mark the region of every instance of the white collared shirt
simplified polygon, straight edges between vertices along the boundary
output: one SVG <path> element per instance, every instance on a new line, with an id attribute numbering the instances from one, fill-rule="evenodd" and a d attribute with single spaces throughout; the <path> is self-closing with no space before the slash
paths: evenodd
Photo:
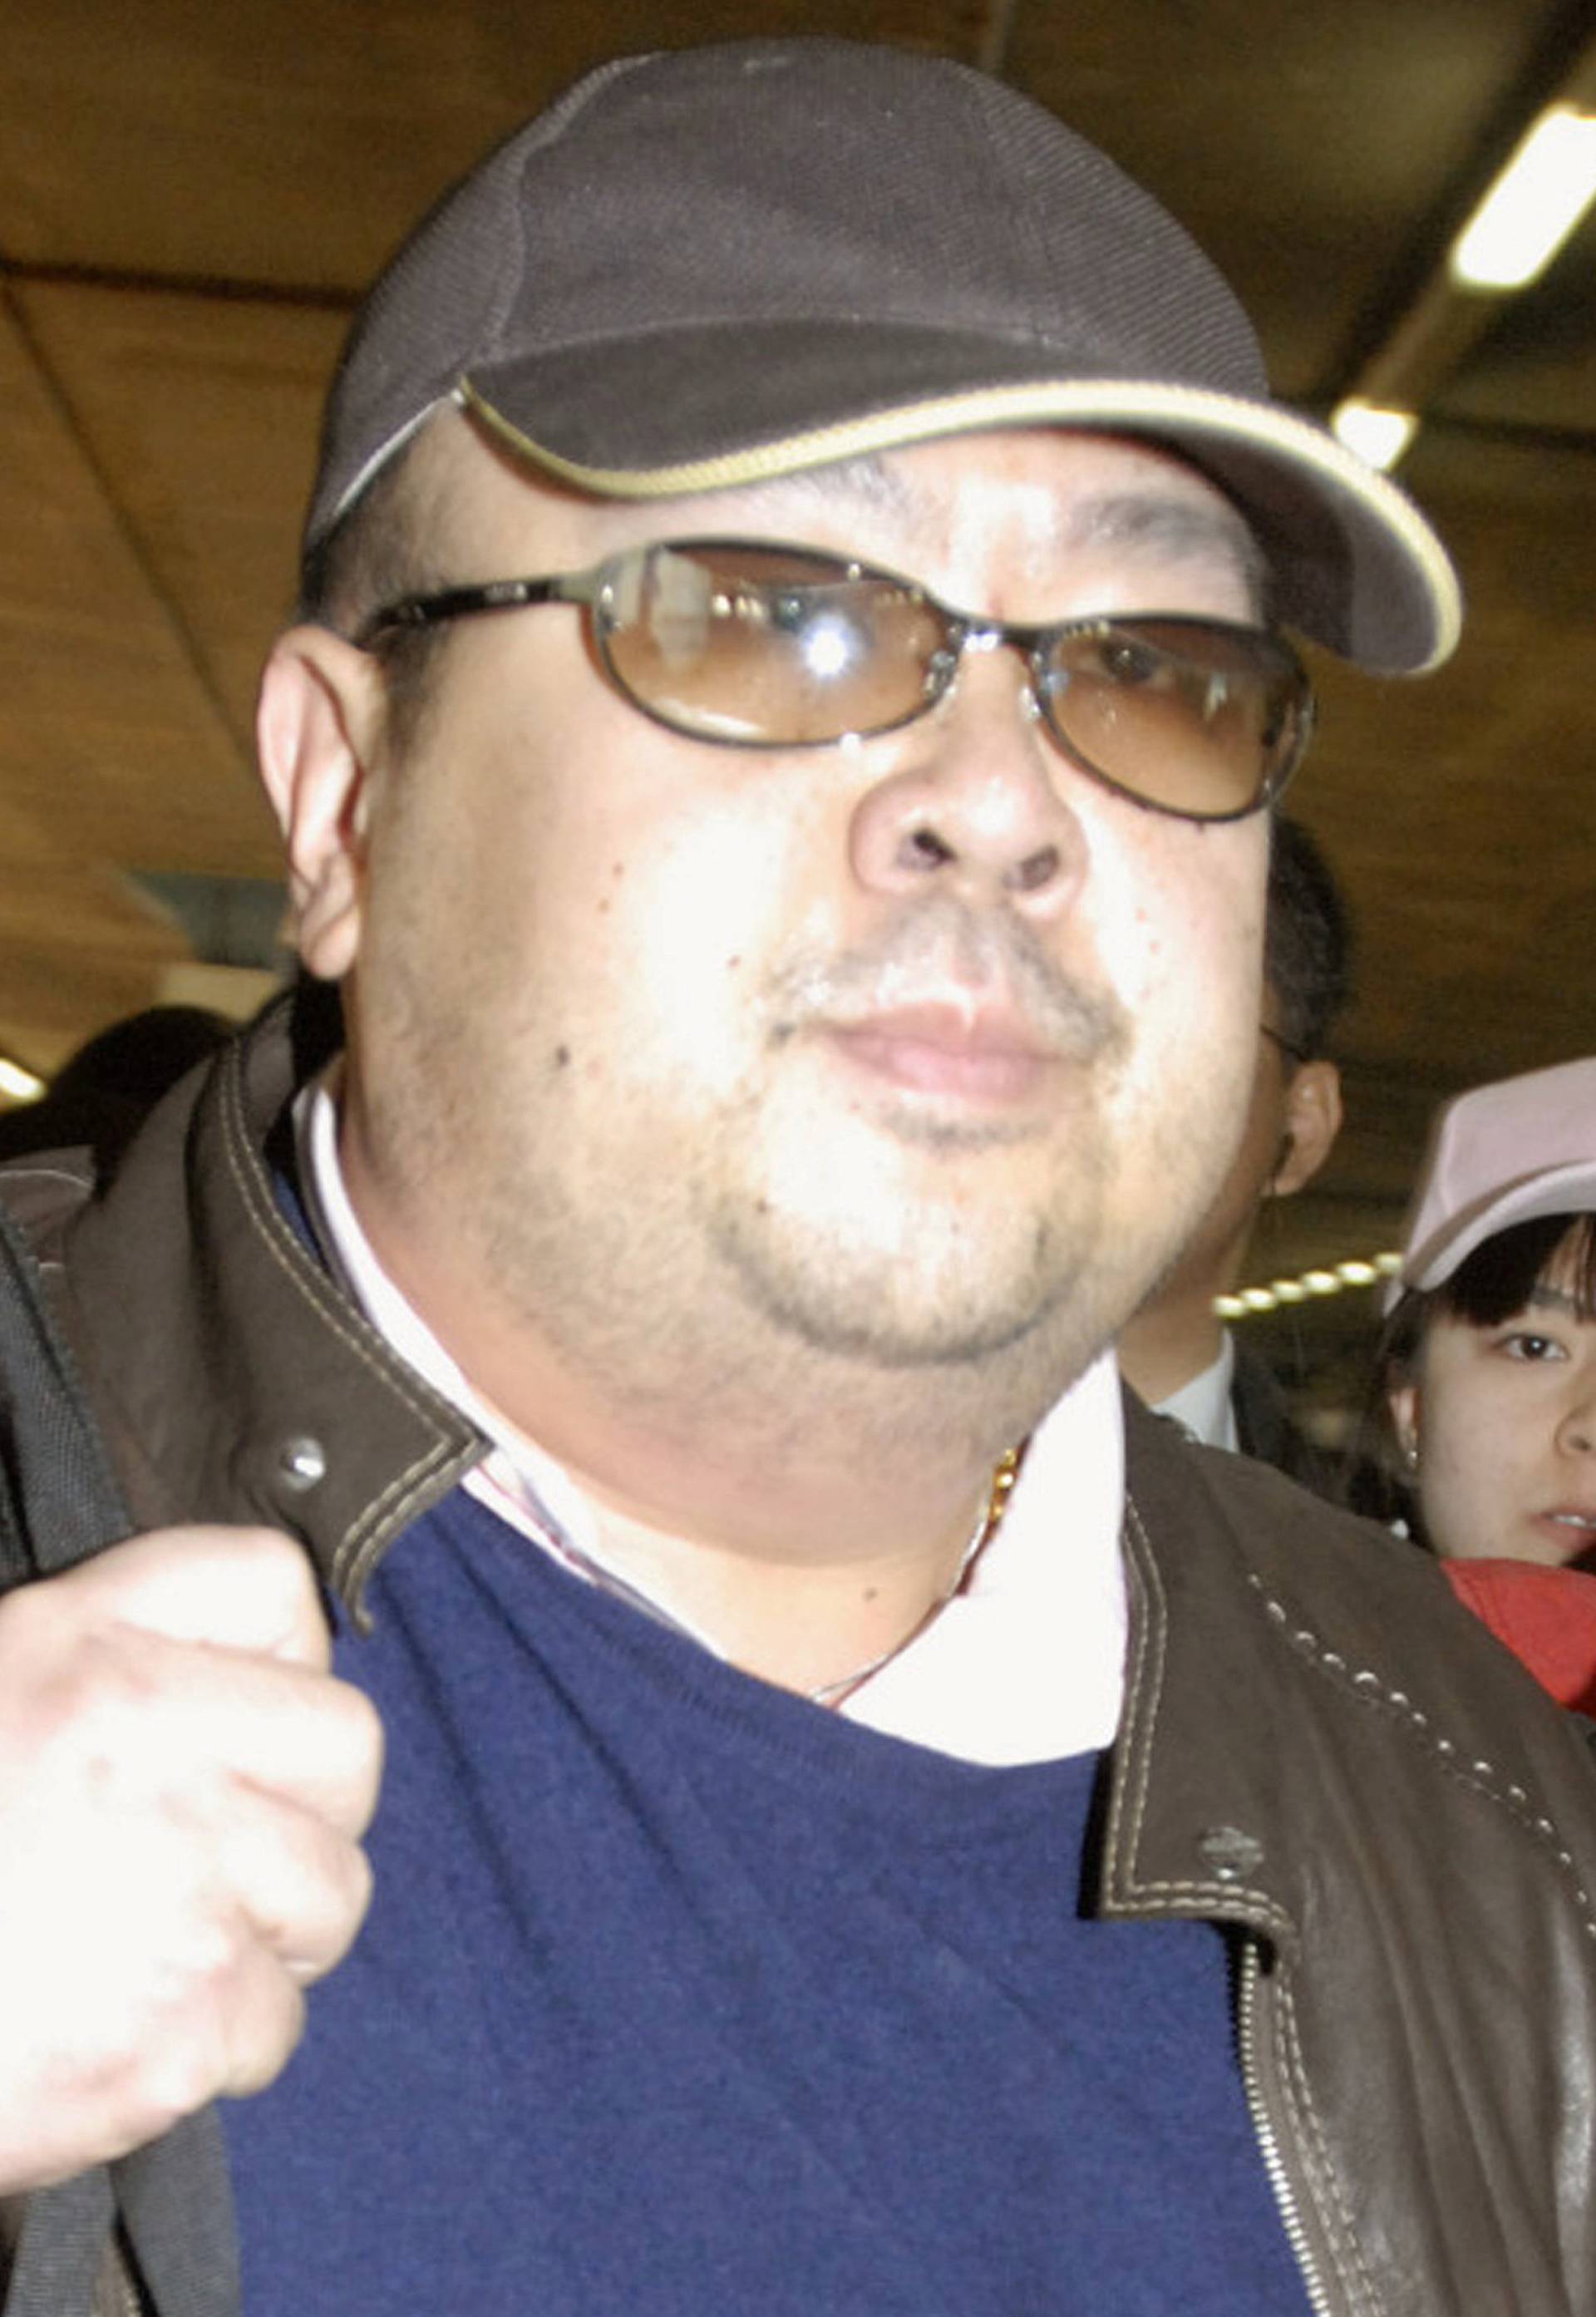
<path id="1" fill-rule="evenodd" d="M 1122 1695 L 1127 1603 L 1119 1541 L 1124 1498 L 1123 1427 L 1116 1361 L 1109 1351 L 1090 1367 L 1037 1427 L 1002 1524 L 978 1558 L 966 1585 L 921 1633 L 836 1709 L 847 1719 L 972 1762 L 995 1766 L 1056 1758 L 1103 1747 L 1117 1730 Z M 303 1174 L 327 1253 L 349 1292 L 391 1347 L 480 1430 L 492 1445 L 463 1483 L 507 1523 L 581 1577 L 584 1561 L 609 1573 L 598 1523 L 590 1505 L 566 1471 L 479 1394 L 380 1265 L 351 1205 L 339 1161 L 334 1078 L 308 1088 L 296 1109 Z M 714 1640 L 670 1610 L 666 1620 L 718 1655 Z M 618 1590 L 635 1590 L 617 1571 Z"/>
<path id="2" fill-rule="evenodd" d="M 1238 1453 L 1240 1445 L 1232 1395 L 1235 1361 L 1235 1344 L 1228 1330 L 1224 1331 L 1219 1356 L 1174 1393 L 1156 1404 L 1155 1412 L 1173 1418 L 1197 1442 Z"/>

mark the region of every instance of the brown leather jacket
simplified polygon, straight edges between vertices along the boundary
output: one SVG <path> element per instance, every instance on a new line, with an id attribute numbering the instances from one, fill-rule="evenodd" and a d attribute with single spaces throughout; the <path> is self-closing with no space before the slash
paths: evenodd
<path id="1" fill-rule="evenodd" d="M 1235 1928 L 1239 2050 L 1265 2159 L 1316 2308 L 1363 2317 L 1589 2317 L 1596 2308 L 1596 1769 L 1581 1732 L 1460 1606 L 1423 1556 L 1306 1497 L 1266 1467 L 1190 1445 L 1130 1405 L 1126 1547 L 1133 1602 L 1128 1692 L 1101 1864 L 1101 1907 L 1118 1915 L 1208 1917 Z M 162 1105 L 103 1196 L 68 1162 L 22 1163 L 0 1173 L 0 1193 L 31 1229 L 138 1521 L 269 1520 L 301 1535 L 326 1584 L 353 1606 L 390 1540 L 480 1453 L 471 1429 L 382 1345 L 307 1254 L 272 1196 L 263 1153 L 292 1086 L 287 1039 L 273 1021 Z"/>

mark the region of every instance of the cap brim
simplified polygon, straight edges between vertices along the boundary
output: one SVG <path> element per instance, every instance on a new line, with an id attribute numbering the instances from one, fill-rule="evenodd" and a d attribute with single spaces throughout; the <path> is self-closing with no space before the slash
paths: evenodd
<path id="1" fill-rule="evenodd" d="M 1372 672 L 1420 673 L 1449 657 L 1461 631 L 1461 594 L 1444 546 L 1407 497 L 1317 425 L 1279 406 L 1197 388 L 1111 378 L 1060 379 L 1039 367 L 1046 350 L 905 327 L 779 325 L 739 328 L 718 358 L 703 330 L 652 335 L 476 369 L 460 385 L 461 398 L 518 456 L 593 495 L 648 500 L 746 485 L 798 470 L 953 434 L 1038 424 L 1131 434 L 1174 451 L 1208 475 L 1249 520 L 1271 568 L 1280 622 Z"/>
<path id="2" fill-rule="evenodd" d="M 1444 1284 L 1478 1247 L 1504 1230 L 1520 1223 L 1556 1215 L 1596 1212 L 1596 1158 L 1547 1169 L 1509 1187 L 1449 1224 L 1404 1262 L 1401 1284 L 1428 1292 Z"/>

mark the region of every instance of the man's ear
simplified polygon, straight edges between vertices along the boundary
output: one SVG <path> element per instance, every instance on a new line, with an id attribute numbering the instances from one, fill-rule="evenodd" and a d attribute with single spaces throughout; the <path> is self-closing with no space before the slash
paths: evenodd
<path id="1" fill-rule="evenodd" d="M 257 713 L 257 750 L 263 779 L 283 834 L 299 953 L 308 969 L 323 980 L 338 980 L 352 966 L 359 948 L 372 768 L 383 724 L 384 699 L 380 673 L 371 658 L 326 630 L 307 623 L 281 635 L 263 675 Z"/>
<path id="2" fill-rule="evenodd" d="M 1335 1140 L 1343 1116 L 1339 1071 L 1334 1062 L 1320 1058 L 1297 1065 L 1287 1088 L 1281 1154 L 1270 1185 L 1272 1194 L 1284 1197 L 1299 1190 L 1320 1170 Z"/>

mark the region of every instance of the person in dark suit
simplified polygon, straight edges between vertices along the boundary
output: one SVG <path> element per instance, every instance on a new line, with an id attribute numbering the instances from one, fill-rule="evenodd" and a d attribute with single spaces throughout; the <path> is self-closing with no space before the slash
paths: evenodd
<path id="1" fill-rule="evenodd" d="M 1303 823 L 1281 813 L 1275 821 L 1269 873 L 1263 997 L 1250 1107 L 1239 1150 L 1219 1192 L 1177 1263 L 1119 1335 L 1120 1371 L 1143 1399 L 1202 1442 L 1262 1458 L 1321 1491 L 1329 1488 L 1329 1471 L 1295 1422 L 1270 1365 L 1221 1322 L 1215 1300 L 1235 1287 L 1265 1203 L 1297 1193 L 1320 1171 L 1335 1141 L 1342 1114 L 1339 1070 L 1326 1050 L 1350 989 L 1350 914 L 1323 850 Z"/>

